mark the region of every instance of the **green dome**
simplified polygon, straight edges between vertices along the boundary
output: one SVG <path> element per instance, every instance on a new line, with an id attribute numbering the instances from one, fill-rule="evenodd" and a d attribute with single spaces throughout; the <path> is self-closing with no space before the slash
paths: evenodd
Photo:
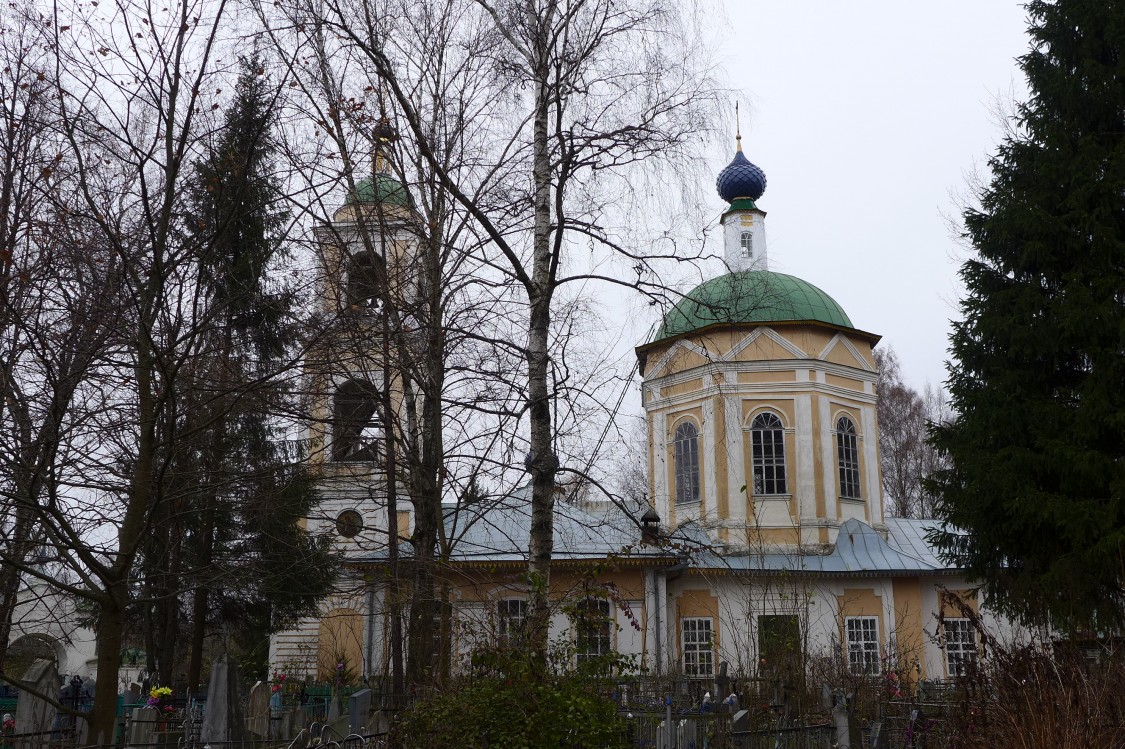
<path id="1" fill-rule="evenodd" d="M 384 173 L 378 173 L 373 177 L 363 179 L 356 183 L 355 193 L 347 198 L 347 204 L 360 203 L 366 204 L 377 203 L 408 208 L 412 205 L 408 192 L 401 182 Z"/>
<path id="2" fill-rule="evenodd" d="M 767 271 L 743 271 L 730 273 L 707 281 L 694 289 L 666 315 L 653 341 L 692 332 L 714 324 L 748 324 L 801 321 L 815 321 L 848 328 L 854 327 L 847 315 L 837 302 L 820 289 L 794 276 Z"/>

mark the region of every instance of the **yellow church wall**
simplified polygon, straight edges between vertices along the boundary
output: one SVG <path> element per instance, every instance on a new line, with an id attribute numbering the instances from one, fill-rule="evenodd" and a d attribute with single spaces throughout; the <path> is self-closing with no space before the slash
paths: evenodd
<path id="1" fill-rule="evenodd" d="M 363 669 L 362 647 L 363 620 L 358 610 L 350 608 L 339 608 L 331 610 L 322 616 L 319 623 L 317 642 L 317 664 L 318 678 L 324 682 L 335 678 L 337 664 L 342 663 L 356 674 L 361 673 Z"/>
<path id="2" fill-rule="evenodd" d="M 737 382 L 743 384 L 759 384 L 796 382 L 796 371 L 783 369 L 781 370 L 751 371 L 747 372 L 745 371 L 737 373 Z"/>
<path id="3" fill-rule="evenodd" d="M 703 385 L 703 381 L 699 378 L 695 378 L 687 381 L 660 388 L 660 393 L 661 397 L 671 397 L 696 391 L 701 389 Z"/>
<path id="4" fill-rule="evenodd" d="M 815 358 L 824 348 L 835 334 L 834 330 L 818 326 L 802 325 L 791 325 L 787 326 L 776 326 L 776 331 L 792 344 L 807 354 L 808 358 Z"/>
<path id="5" fill-rule="evenodd" d="M 976 591 L 969 589 L 964 589 L 960 590 L 948 590 L 946 592 L 958 599 L 969 609 L 973 612 L 979 615 L 979 603 Z M 938 591 L 942 617 L 958 618 L 963 616 L 963 615 L 957 603 L 941 596 L 941 590 Z"/>
<path id="6" fill-rule="evenodd" d="M 741 362 L 771 360 L 792 360 L 794 356 L 792 352 L 768 336 L 760 334 L 756 339 L 736 354 L 733 359 Z"/>
<path id="7" fill-rule="evenodd" d="M 841 343 L 839 343 L 831 349 L 826 357 L 826 361 L 845 366 L 862 369 L 863 365 L 852 353 L 848 348 Z"/>
<path id="8" fill-rule="evenodd" d="M 896 624 L 895 635 L 897 654 L 906 673 L 911 674 L 916 672 L 910 667 L 917 661 L 920 670 L 916 677 L 922 679 L 928 678 L 926 671 L 925 644 L 925 636 L 922 620 L 923 612 L 921 582 L 918 578 L 895 578 L 892 582 L 892 590 Z"/>
<path id="9" fill-rule="evenodd" d="M 692 348 L 680 346 L 672 353 L 667 365 L 659 374 L 663 376 L 674 372 L 681 372 L 712 363 L 713 359 L 710 355 L 705 357 Z M 653 351 L 651 361 L 655 362 L 664 356 L 668 349 L 664 349 L 659 352 Z"/>
<path id="10" fill-rule="evenodd" d="M 815 488 L 815 505 L 817 517 L 823 518 L 827 517 L 827 501 L 824 484 L 820 477 L 824 476 L 825 467 L 821 442 L 825 434 L 825 425 L 822 423 L 820 401 L 824 397 L 818 394 L 813 394 L 811 411 L 812 421 L 812 456 L 815 479 L 813 483 Z M 822 542 L 827 544 L 827 538 Z"/>
<path id="11" fill-rule="evenodd" d="M 748 542 L 749 546 L 769 546 L 798 545 L 800 541 L 800 528 L 795 526 L 791 528 L 778 528 L 762 529 L 751 527 L 747 529 Z"/>
<path id="12" fill-rule="evenodd" d="M 829 373 L 826 373 L 825 379 L 826 384 L 841 388 L 863 392 L 864 388 L 864 384 L 862 381 Z"/>
<path id="13" fill-rule="evenodd" d="M 715 496 L 715 511 L 719 519 L 730 517 L 730 489 L 728 479 L 728 450 L 719 448 L 726 444 L 726 412 L 723 396 L 717 395 L 712 400 L 713 423 L 707 427 L 716 448 L 710 452 L 715 464 L 714 468 Z M 701 465 L 701 472 L 707 471 L 707 465 Z M 704 459 L 709 456 L 700 456 Z M 737 455 L 732 456 L 737 460 Z"/>
<path id="14" fill-rule="evenodd" d="M 559 568 L 558 561 L 552 571 L 550 599 L 557 602 L 583 594 L 600 595 L 605 591 L 597 583 L 601 581 L 612 581 L 620 597 L 625 600 L 644 601 L 644 587 L 643 568 L 618 567 L 617 565 L 591 562 Z M 526 598 L 526 564 L 489 566 L 481 565 L 456 569 L 451 572 L 449 579 L 454 599 L 466 603 L 480 603 L 510 598 Z"/>
<path id="15" fill-rule="evenodd" d="M 855 346 L 861 357 L 861 362 L 866 365 L 866 369 L 873 371 L 875 370 L 875 363 L 873 351 L 874 345 L 870 340 L 860 338 L 853 336 L 848 336 L 849 341 Z"/>

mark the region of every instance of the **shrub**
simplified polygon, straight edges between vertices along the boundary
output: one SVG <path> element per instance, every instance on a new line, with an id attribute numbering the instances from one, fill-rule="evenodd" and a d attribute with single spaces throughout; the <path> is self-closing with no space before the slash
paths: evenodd
<path id="1" fill-rule="evenodd" d="M 610 696 L 612 683 L 585 670 L 581 673 L 539 662 L 522 653 L 502 651 L 479 652 L 474 659 L 472 672 L 456 679 L 440 691 L 418 701 L 403 714 L 394 731 L 394 743 L 407 749 L 588 749 L 626 749 L 625 724 Z"/>

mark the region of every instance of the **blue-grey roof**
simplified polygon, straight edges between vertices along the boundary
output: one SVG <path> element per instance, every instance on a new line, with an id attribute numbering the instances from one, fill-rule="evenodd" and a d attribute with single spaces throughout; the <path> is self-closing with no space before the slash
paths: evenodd
<path id="1" fill-rule="evenodd" d="M 509 496 L 466 511 L 446 513 L 446 532 L 453 544 L 453 561 L 527 561 L 530 529 L 530 488 L 525 485 Z M 662 548 L 641 546 L 639 521 L 629 517 L 616 505 L 609 501 L 588 504 L 602 506 L 588 511 L 559 496 L 554 505 L 554 559 L 599 559 L 614 555 L 667 558 L 672 555 Z"/>
<path id="2" fill-rule="evenodd" d="M 790 571 L 806 573 L 845 575 L 895 575 L 943 574 L 955 570 L 942 562 L 925 540 L 926 531 L 937 524 L 934 520 L 886 519 L 889 532 L 887 539 L 866 523 L 853 518 L 841 523 L 835 546 L 829 554 L 791 553 L 772 552 L 759 554 L 719 555 L 711 553 L 698 557 L 692 567 L 714 569 L 728 569 L 733 572 L 775 572 Z"/>

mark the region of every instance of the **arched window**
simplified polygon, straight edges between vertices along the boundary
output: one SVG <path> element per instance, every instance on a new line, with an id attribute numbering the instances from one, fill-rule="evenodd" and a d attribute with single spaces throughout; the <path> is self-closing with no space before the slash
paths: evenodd
<path id="1" fill-rule="evenodd" d="M 333 397 L 331 456 L 333 461 L 354 462 L 375 461 L 380 454 L 383 435 L 382 424 L 378 417 L 376 390 L 370 383 L 357 380 L 350 380 L 339 386 Z"/>
<path id="2" fill-rule="evenodd" d="M 746 258 L 753 258 L 753 240 L 752 232 L 748 231 L 742 231 L 740 237 L 741 257 Z"/>
<path id="3" fill-rule="evenodd" d="M 700 500 L 700 489 L 698 431 L 694 424 L 689 421 L 685 421 L 676 428 L 674 438 L 674 457 L 676 488 L 676 504 L 696 502 Z"/>
<path id="4" fill-rule="evenodd" d="M 787 489 L 783 424 L 776 414 L 765 412 L 756 416 L 751 425 L 753 488 L 754 495 L 764 495 L 787 494 Z"/>
<path id="5" fill-rule="evenodd" d="M 857 435 L 855 426 L 851 419 L 842 415 L 836 422 L 836 434 L 841 498 L 861 499 Z"/>
<path id="6" fill-rule="evenodd" d="M 374 305 L 378 299 L 379 279 L 381 275 L 385 274 L 385 264 L 382 258 L 376 257 L 365 251 L 361 251 L 355 255 L 349 257 L 347 269 L 347 302 L 349 306 L 368 307 Z"/>

